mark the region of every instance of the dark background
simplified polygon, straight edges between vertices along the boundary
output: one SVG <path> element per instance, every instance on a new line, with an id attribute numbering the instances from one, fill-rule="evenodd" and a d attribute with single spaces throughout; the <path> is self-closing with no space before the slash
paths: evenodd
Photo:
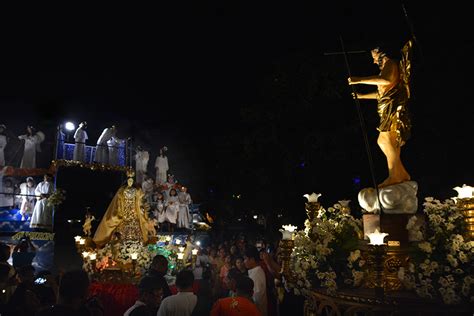
<path id="1" fill-rule="evenodd" d="M 21 10 L 6 11 L 8 18 L 3 29 L 0 69 L 0 119 L 14 135 L 22 134 L 27 124 L 33 124 L 48 134 L 39 163 L 48 166 L 56 126 L 66 121 L 88 121 L 89 144 L 94 144 L 104 127 L 115 123 L 120 137 L 129 137 L 151 151 L 149 170 L 154 175 L 153 163 L 160 147 L 167 145 L 171 172 L 185 185 L 202 210 L 228 222 L 258 213 L 267 214 L 269 221 L 302 225 L 305 215 L 303 193 L 321 192 L 323 205 L 330 206 L 338 200 L 351 199 L 353 211 L 358 212 L 357 193 L 361 188 L 372 185 L 367 156 L 354 102 L 351 98 L 343 56 L 323 54 L 341 50 L 341 36 L 347 50 L 367 50 L 365 54 L 350 54 L 349 61 L 354 76 L 378 73 L 368 51 L 379 44 L 397 52 L 411 36 L 410 23 L 418 40 L 415 47 L 412 108 L 413 122 L 412 137 L 403 150 L 403 159 L 413 179 L 418 182 L 420 203 L 426 195 L 443 199 L 455 195 L 454 186 L 472 183 L 472 54 L 473 42 L 467 9 L 449 3 L 425 4 L 406 3 L 407 20 L 401 2 L 372 1 L 343 5 L 320 3 L 310 5 L 226 1 L 219 2 L 180 3 L 172 7 L 43 8 L 27 13 Z M 100 216 L 123 179 L 116 175 L 64 169 L 58 175 L 58 185 L 68 189 L 68 196 L 62 210 L 63 218 L 81 218 L 85 206 L 91 206 Z M 376 144 L 378 118 L 374 101 L 361 101 L 378 183 L 386 177 L 385 159 Z M 8 152 L 16 152 L 18 146 L 12 141 Z M 10 162 L 17 165 L 22 157 L 17 154 Z"/>

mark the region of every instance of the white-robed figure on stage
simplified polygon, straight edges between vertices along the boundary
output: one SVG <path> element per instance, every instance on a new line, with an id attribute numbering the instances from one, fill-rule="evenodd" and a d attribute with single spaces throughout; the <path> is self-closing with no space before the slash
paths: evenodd
<path id="1" fill-rule="evenodd" d="M 175 189 L 171 189 L 169 195 L 166 199 L 165 206 L 166 206 L 165 215 L 165 221 L 167 221 L 173 225 L 177 223 L 177 218 L 179 210 L 179 202 L 176 190 Z"/>
<path id="2" fill-rule="evenodd" d="M 93 160 L 94 162 L 108 164 L 109 162 L 109 151 L 107 143 L 112 137 L 115 133 L 115 126 L 113 126 L 109 128 L 105 128 L 100 136 L 97 141 L 97 143 L 95 155 Z"/>
<path id="3" fill-rule="evenodd" d="M 40 144 L 44 141 L 45 137 L 44 133 L 40 131 L 36 132 L 35 128 L 32 126 L 27 126 L 27 134 L 19 136 L 17 137 L 21 140 L 24 140 L 24 151 L 20 166 L 20 168 L 36 168 L 36 152 L 41 152 Z"/>
<path id="4" fill-rule="evenodd" d="M 75 144 L 73 155 L 73 160 L 85 162 L 86 158 L 86 150 L 85 152 L 86 144 L 86 140 L 88 139 L 88 135 L 86 131 L 87 126 L 87 122 L 81 122 L 76 130 L 74 134 Z"/>
<path id="5" fill-rule="evenodd" d="M 28 177 L 25 182 L 20 184 L 21 201 L 20 212 L 21 216 L 21 220 L 24 221 L 31 217 L 36 203 L 36 192 L 35 194 L 36 186 L 35 182 L 32 177 Z"/>
<path id="6" fill-rule="evenodd" d="M 52 206 L 48 204 L 48 197 L 52 194 L 54 189 L 52 184 L 50 175 L 44 175 L 44 180 L 37 185 L 35 190 L 35 194 L 37 199 L 32 215 L 30 224 L 30 228 L 35 228 L 47 230 L 52 231 L 52 221 L 53 219 L 52 214 L 53 210 Z"/>
<path id="7" fill-rule="evenodd" d="M 178 194 L 179 205 L 179 209 L 177 225 L 180 228 L 184 228 L 189 229 L 190 227 L 190 206 L 192 203 L 191 197 L 189 193 L 187 192 L 187 188 L 183 186 Z"/>
<path id="8" fill-rule="evenodd" d="M 176 190 L 178 185 L 177 186 L 177 181 L 175 180 L 174 175 L 170 174 L 169 176 L 168 174 L 168 178 L 167 182 L 163 183 L 162 186 L 163 190 L 162 191 L 163 195 L 164 193 L 165 199 L 169 196 L 171 188 Z"/>
<path id="9" fill-rule="evenodd" d="M 158 157 L 157 157 L 155 162 L 156 174 L 156 183 L 158 184 L 162 184 L 166 182 L 167 178 L 167 173 L 169 169 L 168 159 L 164 152 L 168 151 L 166 146 L 162 148 L 161 147 Z"/>
<path id="10" fill-rule="evenodd" d="M 0 191 L 3 194 L 0 194 L 0 207 L 7 207 L 10 209 L 12 209 L 14 205 L 14 196 L 15 198 L 14 190 L 14 186 L 11 178 L 2 178 L 2 191 Z"/>
<path id="11" fill-rule="evenodd" d="M 153 197 L 154 183 L 153 179 L 150 177 L 146 177 L 145 182 L 144 180 L 142 184 L 141 182 L 142 191 L 144 192 L 144 199 L 151 205 L 153 201 Z"/>
<path id="12" fill-rule="evenodd" d="M 165 222 L 166 218 L 165 209 L 165 202 L 163 194 L 156 192 L 154 195 L 153 201 L 155 206 L 153 212 L 154 216 L 158 221 L 160 225 Z"/>
<path id="13" fill-rule="evenodd" d="M 139 146 L 138 145 L 135 156 L 136 172 L 136 179 L 137 183 L 142 183 L 144 180 L 144 176 L 147 172 L 147 168 L 149 160 L 149 155 L 148 151 L 144 150 Z"/>
<path id="14" fill-rule="evenodd" d="M 0 167 L 5 166 L 5 163 L 4 150 L 7 144 L 7 138 L 5 134 L 6 127 L 4 124 L 0 124 Z"/>
<path id="15" fill-rule="evenodd" d="M 119 165 L 119 160 L 120 162 L 119 156 L 120 150 L 119 150 L 124 144 L 124 140 L 122 139 L 117 138 L 116 136 L 112 136 L 107 142 L 109 153 L 109 164 L 112 165 Z"/>

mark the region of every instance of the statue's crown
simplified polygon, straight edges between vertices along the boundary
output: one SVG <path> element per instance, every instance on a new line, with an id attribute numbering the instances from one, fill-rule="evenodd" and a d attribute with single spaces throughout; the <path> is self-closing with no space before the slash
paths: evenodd
<path id="1" fill-rule="evenodd" d="M 127 168 L 126 174 L 128 178 L 133 178 L 135 176 L 135 172 L 134 169 L 130 169 L 132 168 L 128 169 Z"/>

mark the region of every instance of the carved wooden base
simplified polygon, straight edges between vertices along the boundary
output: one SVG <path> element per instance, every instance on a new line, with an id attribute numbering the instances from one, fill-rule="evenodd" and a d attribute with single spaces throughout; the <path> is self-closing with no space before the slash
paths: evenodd
<path id="1" fill-rule="evenodd" d="M 379 300 L 376 296 L 374 290 L 368 289 L 362 289 L 342 290 L 333 295 L 327 294 L 324 289 L 312 291 L 305 301 L 304 312 L 304 316 L 323 315 L 424 315 L 451 315 L 455 316 L 462 315 L 472 315 L 472 310 L 470 306 L 453 306 L 445 305 L 440 302 L 421 299 L 411 292 L 398 291 L 387 294 L 383 300 Z"/>

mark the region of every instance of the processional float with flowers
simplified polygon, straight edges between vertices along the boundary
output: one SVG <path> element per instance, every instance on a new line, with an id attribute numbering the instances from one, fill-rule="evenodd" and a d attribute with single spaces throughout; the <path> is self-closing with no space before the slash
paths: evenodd
<path id="1" fill-rule="evenodd" d="M 356 313 L 363 315 L 369 313 L 418 312 L 449 310 L 451 314 L 470 312 L 474 303 L 474 206 L 473 187 L 465 186 L 453 188 L 459 193 L 458 197 L 442 201 L 429 197 L 424 200 L 422 212 L 417 212 L 416 183 L 410 181 L 397 185 L 389 186 L 378 190 L 364 189 L 359 194 L 359 202 L 364 212 L 360 220 L 350 214 L 349 201 L 343 200 L 326 209 L 317 201 L 321 194 L 306 194 L 307 201 L 306 206 L 307 218 L 304 229 L 297 231 L 293 225 L 284 225 L 281 231 L 283 235 L 280 245 L 282 272 L 285 288 L 295 294 L 305 296 L 305 315 Z"/>
<path id="2" fill-rule="evenodd" d="M 108 207 L 92 239 L 91 237 L 90 226 L 93 218 L 88 211 L 84 225 L 84 232 L 86 236 L 75 236 L 77 250 L 83 258 L 83 267 L 94 280 L 117 283 L 136 283 L 149 268 L 154 256 L 158 254 L 165 256 L 168 260 L 170 277 L 176 271 L 185 266 L 195 264 L 198 250 L 198 240 L 194 244 L 195 235 L 199 232 L 195 230 L 188 234 L 175 234 L 171 233 L 157 234 L 155 226 L 156 222 L 148 216 L 149 206 L 141 189 L 133 186 L 135 173 L 133 169 L 128 169 L 127 174 L 127 185 L 120 187 Z"/>

